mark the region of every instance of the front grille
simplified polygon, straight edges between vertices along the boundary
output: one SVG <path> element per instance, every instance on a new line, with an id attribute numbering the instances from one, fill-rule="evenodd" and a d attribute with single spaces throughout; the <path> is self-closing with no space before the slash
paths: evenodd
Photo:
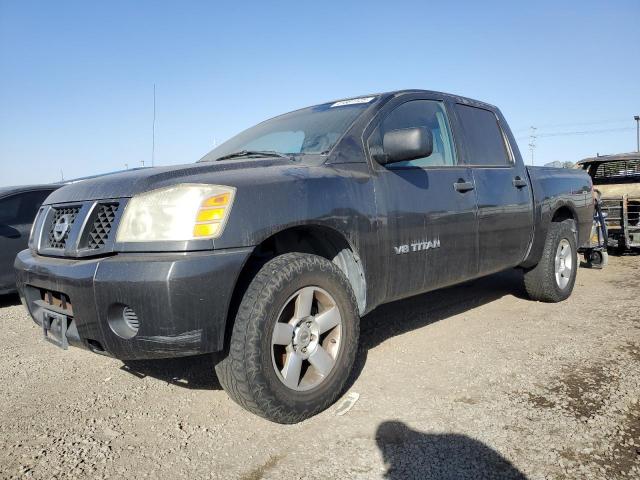
<path id="1" fill-rule="evenodd" d="M 119 205 L 118 203 L 110 203 L 108 204 L 100 204 L 94 221 L 89 234 L 87 248 L 91 250 L 96 250 L 104 247 L 106 242 L 109 237 L 116 215 Z"/>
<path id="2" fill-rule="evenodd" d="M 121 214 L 126 205 L 127 199 L 106 199 L 94 201 L 87 201 L 71 204 L 60 204 L 43 207 L 42 220 L 36 223 L 30 248 L 36 248 L 40 254 L 49 256 L 84 257 L 103 255 L 113 253 L 115 246 L 115 233 L 117 229 Z"/>
<path id="3" fill-rule="evenodd" d="M 54 249 L 65 249 L 70 230 L 77 217 L 80 210 L 80 206 L 71 206 L 67 207 L 53 208 L 54 213 L 49 227 L 47 238 L 47 247 Z M 56 231 L 56 225 L 63 225 L 65 222 L 67 226 L 64 228 L 64 232 Z M 65 221 L 62 220 L 64 216 Z"/>

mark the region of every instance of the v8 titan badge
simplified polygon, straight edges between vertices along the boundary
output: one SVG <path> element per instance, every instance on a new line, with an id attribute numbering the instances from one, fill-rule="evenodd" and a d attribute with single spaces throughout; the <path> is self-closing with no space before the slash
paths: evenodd
<path id="1" fill-rule="evenodd" d="M 440 242 L 439 238 L 434 238 L 436 239 L 410 243 L 393 247 L 396 254 L 400 255 L 412 252 L 427 250 L 440 247 Z"/>

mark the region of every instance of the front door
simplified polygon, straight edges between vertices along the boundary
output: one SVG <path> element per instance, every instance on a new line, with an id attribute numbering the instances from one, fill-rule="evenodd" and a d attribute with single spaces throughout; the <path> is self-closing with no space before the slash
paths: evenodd
<path id="1" fill-rule="evenodd" d="M 445 103 L 437 98 L 414 98 L 407 99 L 401 97 L 380 112 L 376 126 L 367 137 L 376 183 L 376 201 L 382 224 L 380 237 L 383 244 L 381 261 L 384 265 L 387 300 L 396 299 L 459 282 L 474 277 L 477 272 L 477 257 L 476 204 L 473 177 L 469 168 L 458 163 Z M 386 132 L 410 127 L 428 127 L 433 134 L 433 153 L 427 157 L 393 164 L 381 165 L 374 160 L 382 151 L 382 138 Z"/>

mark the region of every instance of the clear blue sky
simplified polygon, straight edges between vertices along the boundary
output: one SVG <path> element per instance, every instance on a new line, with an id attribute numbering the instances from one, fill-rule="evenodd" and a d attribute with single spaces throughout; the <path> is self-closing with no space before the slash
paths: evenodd
<path id="1" fill-rule="evenodd" d="M 152 86 L 157 83 L 156 165 L 194 162 L 213 146 L 252 124 L 278 113 L 337 98 L 404 88 L 424 88 L 461 94 L 498 105 L 508 119 L 527 159 L 528 126 L 539 126 L 538 134 L 627 128 L 622 131 L 538 138 L 536 165 L 560 159 L 574 161 L 593 154 L 635 150 L 634 114 L 640 114 L 640 1 L 458 2 L 395 1 L 375 2 L 195 2 L 123 1 L 93 2 L 0 0 L 0 185 L 56 181 L 62 168 L 67 178 L 116 170 L 151 160 Z"/>

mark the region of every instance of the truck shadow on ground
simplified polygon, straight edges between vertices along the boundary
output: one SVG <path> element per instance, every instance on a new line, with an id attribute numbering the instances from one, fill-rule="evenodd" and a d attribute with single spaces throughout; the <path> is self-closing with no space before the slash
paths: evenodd
<path id="1" fill-rule="evenodd" d="M 505 296 L 512 296 L 523 299 L 528 299 L 524 286 L 522 271 L 512 269 L 447 288 L 438 290 L 380 306 L 363 318 L 361 323 L 360 346 L 352 374 L 348 384 L 349 389 L 360 374 L 366 363 L 368 351 L 390 338 L 437 322 L 495 301 Z"/>
<path id="2" fill-rule="evenodd" d="M 497 452 L 481 442 L 461 434 L 429 434 L 417 431 L 398 421 L 387 421 L 379 425 L 376 432 L 376 442 L 381 452 L 386 468 L 385 478 L 395 480 L 411 478 L 448 480 L 481 479 L 526 480 L 526 476 Z"/>
<path id="3" fill-rule="evenodd" d="M 355 382 L 365 365 L 368 350 L 388 339 L 411 330 L 417 329 L 496 300 L 504 296 L 515 296 L 519 298 L 526 298 L 520 271 L 510 270 L 458 285 L 387 304 L 379 307 L 362 319 L 361 327 L 360 346 L 352 374 L 348 383 L 348 388 Z M 150 376 L 165 382 L 191 389 L 208 390 L 217 390 L 221 388 L 213 367 L 218 358 L 212 354 L 192 357 L 158 360 L 128 361 L 120 368 L 140 378 Z"/>
<path id="4" fill-rule="evenodd" d="M 164 382 L 190 389 L 203 390 L 222 390 L 214 369 L 216 358 L 212 355 L 199 355 L 188 357 L 153 360 L 137 360 L 125 361 L 120 369 L 139 378 L 144 378 L 148 376 L 158 379 Z"/>
<path id="5" fill-rule="evenodd" d="M 21 303 L 18 294 L 14 293 L 10 294 L 0 295 L 0 308 L 2 308 L 19 305 Z"/>

